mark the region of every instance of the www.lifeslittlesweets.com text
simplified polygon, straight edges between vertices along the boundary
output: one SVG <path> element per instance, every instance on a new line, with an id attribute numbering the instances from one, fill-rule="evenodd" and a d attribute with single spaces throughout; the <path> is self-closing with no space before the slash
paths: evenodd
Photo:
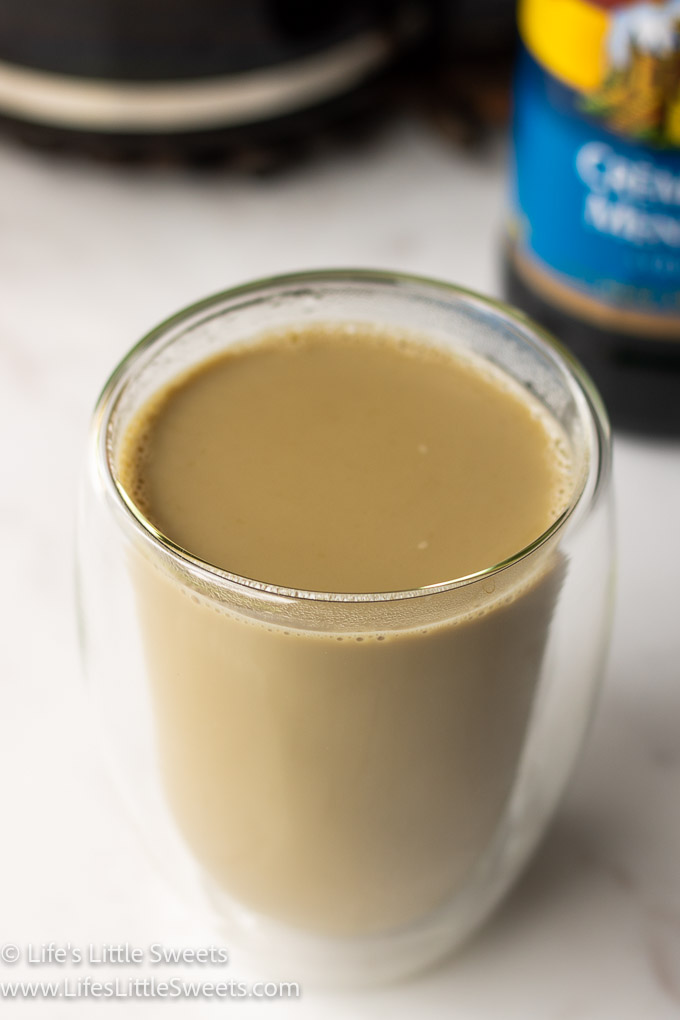
<path id="1" fill-rule="evenodd" d="M 190 977 L 143 974 L 110 976 L 110 968 L 158 968 L 175 965 L 195 968 L 226 967 L 229 963 L 229 953 L 225 948 L 217 946 L 189 947 L 171 947 L 156 943 L 143 947 L 122 943 L 89 944 L 81 946 L 70 943 L 5 943 L 0 946 L 0 964 L 9 969 L 20 963 L 34 971 L 44 968 L 78 969 L 80 973 L 49 980 L 13 976 L 12 980 L 0 974 L 0 999 L 251 999 L 299 998 L 302 992 L 299 983 L 288 981 L 258 981 L 251 983 L 234 979 L 212 979 L 194 974 Z M 82 971 L 100 967 L 102 971 L 101 977 Z"/>

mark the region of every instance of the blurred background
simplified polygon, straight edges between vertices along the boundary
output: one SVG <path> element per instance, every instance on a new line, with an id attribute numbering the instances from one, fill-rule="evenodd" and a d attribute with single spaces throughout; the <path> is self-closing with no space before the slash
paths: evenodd
<path id="1" fill-rule="evenodd" d="M 129 347 L 156 323 L 194 300 L 253 278 L 305 268 L 364 266 L 430 275 L 511 300 L 553 330 L 585 362 L 601 388 L 616 426 L 615 479 L 619 510 L 619 582 L 613 645 L 600 709 L 584 758 L 551 834 L 527 876 L 498 917 L 458 960 L 401 987 L 344 996 L 306 990 L 301 1000 L 228 1004 L 252 1017 L 460 1017 L 466 1020 L 667 1020 L 680 1014 L 680 659 L 675 578 L 680 565 L 680 48 L 677 4 L 579 0 L 486 0 L 384 0 L 317 3 L 303 0 L 0 0 L 0 429 L 3 580 L 0 597 L 0 943 L 209 945 L 213 938 L 176 904 L 144 855 L 101 768 L 80 681 L 71 577 L 77 484 L 90 414 L 103 381 Z M 82 1011 L 193 1017 L 221 1005 L 161 1002 L 82 1003 Z M 71 1018 L 69 1002 L 1 1001 L 3 1016 Z M 0 981 L 31 970 L 0 964 Z M 247 972 L 235 957 L 231 977 Z"/>

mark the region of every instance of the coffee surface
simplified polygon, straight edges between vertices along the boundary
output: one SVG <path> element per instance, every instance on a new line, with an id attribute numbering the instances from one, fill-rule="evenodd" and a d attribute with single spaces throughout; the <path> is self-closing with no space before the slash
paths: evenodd
<path id="1" fill-rule="evenodd" d="M 262 582 L 299 589 L 342 592 L 398 591 L 440 583 L 491 567 L 520 551 L 541 535 L 563 509 L 568 493 L 568 468 L 564 446 L 547 417 L 505 378 L 480 364 L 370 327 L 343 325 L 294 328 L 220 355 L 195 369 L 156 396 L 134 422 L 123 445 L 119 467 L 123 485 L 156 528 L 180 546 L 213 565 Z"/>

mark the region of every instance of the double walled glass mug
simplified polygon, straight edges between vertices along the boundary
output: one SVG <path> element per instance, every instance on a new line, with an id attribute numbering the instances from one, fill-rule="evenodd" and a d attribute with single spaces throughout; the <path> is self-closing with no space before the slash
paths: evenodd
<path id="1" fill-rule="evenodd" d="M 84 663 L 105 745 L 121 789 L 157 861 L 178 891 L 217 923 L 227 946 L 237 947 L 289 976 L 343 983 L 386 981 L 422 968 L 453 951 L 485 920 L 519 874 L 549 822 L 581 745 L 604 662 L 611 614 L 612 550 L 609 430 L 600 399 L 581 367 L 533 323 L 504 305 L 440 282 L 373 271 L 327 271 L 277 278 L 246 285 L 205 300 L 160 325 L 127 355 L 105 386 L 94 415 L 79 513 L 78 600 Z M 410 590 L 368 593 L 299 590 L 241 576 L 203 560 L 158 531 L 123 487 L 118 460 L 125 431 L 151 399 L 194 367 L 278 329 L 314 326 L 405 331 L 432 349 L 473 359 L 504 378 L 559 426 L 573 469 L 563 511 L 539 538 L 503 561 L 473 574 Z M 241 423 L 245 434 L 262 409 L 254 405 Z"/>

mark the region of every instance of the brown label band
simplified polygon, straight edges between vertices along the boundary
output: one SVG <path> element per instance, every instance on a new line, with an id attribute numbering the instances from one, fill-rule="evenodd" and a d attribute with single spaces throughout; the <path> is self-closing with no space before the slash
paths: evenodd
<path id="1" fill-rule="evenodd" d="M 628 307 L 608 304 L 577 289 L 568 279 L 556 273 L 525 253 L 515 249 L 509 255 L 517 271 L 527 285 L 531 287 L 542 297 L 570 315 L 584 320 L 602 329 L 657 339 L 680 341 L 680 312 L 676 315 L 644 312 Z"/>

